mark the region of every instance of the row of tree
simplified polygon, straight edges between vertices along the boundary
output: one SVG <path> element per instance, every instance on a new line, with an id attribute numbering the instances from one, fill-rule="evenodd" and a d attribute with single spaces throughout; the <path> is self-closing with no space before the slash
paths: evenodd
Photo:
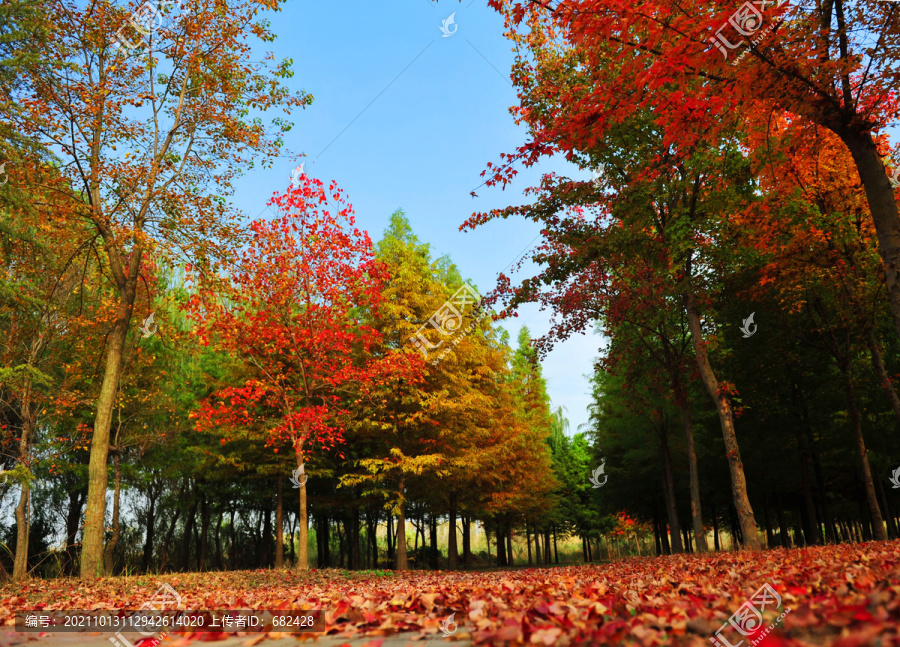
<path id="1" fill-rule="evenodd" d="M 538 303 L 558 315 L 553 329 L 539 344 L 543 351 L 597 320 L 609 342 L 595 382 L 592 440 L 610 454 L 611 480 L 627 477 L 631 490 L 616 497 L 618 504 L 671 529 L 672 549 L 707 549 L 708 521 L 717 524 L 724 507 L 741 545 L 759 549 L 763 524 L 770 544 L 776 542 L 772 518 L 778 519 L 780 544 L 788 544 L 792 522 L 805 542 L 898 536 L 896 487 L 900 486 L 898 367 L 900 226 L 886 129 L 896 120 L 897 11 L 880 3 L 826 3 L 760 3 L 732 14 L 712 3 L 658 0 L 601 7 L 590 0 L 533 3 L 490 1 L 506 17 L 519 54 L 512 74 L 520 92 L 516 115 L 528 126 L 529 141 L 489 170 L 488 184 L 506 185 L 519 162 L 529 165 L 558 152 L 597 176 L 591 183 L 553 174 L 545 175 L 532 203 L 471 216 L 469 228 L 498 217 L 521 216 L 541 223 L 544 239 L 532 257 L 542 271 L 516 285 L 502 275 L 497 296 L 509 313 L 526 303 Z M 858 33 L 879 33 L 877 46 L 865 49 L 855 38 Z M 677 531 L 690 526 L 692 538 Z"/>

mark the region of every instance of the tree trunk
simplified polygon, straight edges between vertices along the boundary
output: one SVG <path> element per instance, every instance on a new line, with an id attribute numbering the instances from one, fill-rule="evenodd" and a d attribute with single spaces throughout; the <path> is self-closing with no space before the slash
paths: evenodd
<path id="1" fill-rule="evenodd" d="M 215 569 L 222 569 L 222 553 L 220 537 L 223 517 L 223 513 L 219 511 L 216 524 L 215 539 L 215 546 L 216 550 L 215 557 Z"/>
<path id="2" fill-rule="evenodd" d="M 805 442 L 805 438 L 801 429 L 797 427 L 796 432 L 800 449 L 800 467 L 801 479 L 804 501 L 805 515 L 804 519 L 805 523 L 806 534 L 812 544 L 818 544 L 822 543 L 819 534 L 815 506 L 813 498 L 812 485 L 809 467 L 809 452 Z"/>
<path id="3" fill-rule="evenodd" d="M 528 565 L 530 568 L 533 564 L 531 541 L 529 526 L 526 520 L 525 537 L 526 535 L 527 553 Z M 584 556 L 584 561 L 587 562 L 586 556 L 586 552 L 584 549 L 584 541 L 582 537 L 582 544 Z"/>
<path id="4" fill-rule="evenodd" d="M 17 531 L 17 541 L 12 580 L 18 582 L 25 580 L 27 573 L 31 515 L 30 514 L 30 480 L 25 476 L 21 484 L 20 497 L 15 512 Z M 26 386 L 23 392 L 22 402 L 20 415 L 22 422 L 18 461 L 30 476 L 29 459 L 31 436 L 34 424 L 35 413 L 32 409 L 31 386 Z"/>
<path id="5" fill-rule="evenodd" d="M 878 479 L 878 487 L 882 505 L 885 515 L 885 519 L 887 523 L 887 533 L 889 539 L 895 539 L 898 535 L 894 526 L 894 522 L 883 485 L 883 479 Z"/>
<path id="6" fill-rule="evenodd" d="M 900 399 L 893 386 L 889 376 L 885 368 L 881 351 L 877 340 L 873 328 L 869 327 L 867 334 L 867 344 L 869 348 L 872 359 L 872 363 L 879 381 L 892 408 L 898 421 L 900 421 Z"/>
<path id="7" fill-rule="evenodd" d="M 360 526 L 359 509 L 359 505 L 354 505 L 350 508 L 348 535 L 350 542 L 349 556 L 350 560 L 350 570 L 360 570 L 361 566 L 360 557 L 360 535 L 359 530 Z"/>
<path id="8" fill-rule="evenodd" d="M 554 561 L 555 564 L 559 564 L 558 550 L 557 543 L 557 536 L 556 527 L 554 524 L 553 531 L 553 539 Z"/>
<path id="9" fill-rule="evenodd" d="M 660 528 L 658 516 L 654 510 L 653 521 L 653 527 L 655 544 L 656 556 L 660 556 L 663 554 L 662 549 Z"/>
<path id="10" fill-rule="evenodd" d="M 685 431 L 687 453 L 689 462 L 690 494 L 692 526 L 698 553 L 708 553 L 708 547 L 703 527 L 700 497 L 699 473 L 690 412 L 688 403 L 684 401 L 680 407 Z"/>
<path id="11" fill-rule="evenodd" d="M 406 546 L 406 503 L 404 491 L 405 487 L 405 477 L 401 475 L 399 481 L 398 488 L 400 500 L 397 523 L 397 561 L 396 566 L 397 570 L 404 571 L 409 569 Z"/>
<path id="12" fill-rule="evenodd" d="M 714 546 L 715 551 L 720 551 L 721 549 L 719 536 L 718 517 L 716 513 L 715 504 L 714 498 L 711 502 L 711 512 L 713 520 Z"/>
<path id="13" fill-rule="evenodd" d="M 465 568 L 469 568 L 471 565 L 471 523 L 469 515 L 463 515 L 463 564 Z"/>
<path id="14" fill-rule="evenodd" d="M 702 381 L 716 406 L 724 439 L 731 479 L 732 493 L 744 540 L 744 546 L 752 550 L 759 550 L 760 546 L 757 534 L 756 524 L 748 496 L 745 476 L 733 420 L 733 412 L 731 404 L 726 393 L 722 391 L 708 358 L 699 316 L 696 309 L 693 291 L 688 291 L 685 300 L 685 307 L 694 348 Z M 690 277 L 690 267 L 686 273 Z"/>
<path id="15" fill-rule="evenodd" d="M 181 562 L 182 570 L 186 571 L 189 570 L 190 546 L 191 537 L 193 530 L 198 502 L 195 497 L 190 506 L 185 522 L 185 528 L 182 541 Z"/>
<path id="16" fill-rule="evenodd" d="M 297 515 L 293 515 L 291 518 L 291 532 L 290 536 L 291 540 L 291 564 L 297 564 L 297 555 L 296 551 L 294 537 L 297 533 L 296 527 L 297 525 Z M 331 530 L 331 525 L 327 517 L 325 517 L 325 568 L 328 568 L 331 564 L 328 552 L 331 535 L 329 531 Z"/>
<path id="17" fill-rule="evenodd" d="M 545 564 L 551 564 L 550 539 L 550 532 L 548 528 L 544 534 Z"/>
<path id="18" fill-rule="evenodd" d="M 173 537 L 176 526 L 181 513 L 181 508 L 176 508 L 171 524 L 166 534 L 161 553 L 159 571 L 163 572 L 167 564 L 168 554 L 168 548 Z"/>
<path id="19" fill-rule="evenodd" d="M 876 497 L 872 475 L 860 421 L 855 392 L 849 365 L 849 358 L 839 358 L 839 364 L 844 377 L 845 385 L 848 401 L 848 409 L 857 447 L 857 451 L 860 461 L 862 479 L 876 540 L 883 541 L 887 540 L 883 519 Z"/>
<path id="20" fill-rule="evenodd" d="M 496 529 L 497 553 L 497 563 L 498 567 L 503 567 L 507 566 L 506 548 L 506 544 L 500 524 L 498 524 Z"/>
<path id="21" fill-rule="evenodd" d="M 305 477 L 299 489 L 298 539 L 297 558 L 297 570 L 305 571 L 309 569 L 308 550 L 308 531 L 309 525 L 308 520 L 307 499 L 306 480 Z M 295 453 L 298 470 L 303 465 L 303 461 L 301 452 L 302 448 L 298 446 Z M 303 438 L 309 438 L 309 426 L 308 422 L 303 422 Z"/>
<path id="22" fill-rule="evenodd" d="M 276 535 L 275 568 L 281 571 L 284 567 L 284 542 L 283 519 L 283 473 L 279 472 L 277 482 L 276 519 Z"/>
<path id="23" fill-rule="evenodd" d="M 80 487 L 70 491 L 68 496 L 69 502 L 66 519 L 66 559 L 64 567 L 64 575 L 73 575 L 76 571 L 76 546 L 75 542 L 80 525 L 82 510 L 86 499 L 87 487 Z"/>
<path id="24" fill-rule="evenodd" d="M 102 575 L 104 546 L 105 508 L 108 478 L 107 460 L 109 448 L 110 430 L 116 394 L 121 376 L 123 352 L 135 300 L 137 271 L 141 261 L 142 249 L 137 244 L 130 260 L 129 276 L 124 284 L 119 284 L 120 297 L 116 319 L 107 341 L 104 373 L 99 395 L 97 399 L 94 426 L 91 442 L 88 476 L 88 493 L 85 514 L 85 521 L 81 559 L 81 578 L 89 580 Z"/>
<path id="25" fill-rule="evenodd" d="M 791 548 L 792 546 L 791 538 L 788 532 L 780 495 L 779 495 L 776 502 L 777 508 L 777 515 L 779 526 L 780 538 L 781 546 L 787 548 Z"/>
<path id="26" fill-rule="evenodd" d="M 662 475 L 663 483 L 663 492 L 666 503 L 666 508 L 668 523 L 671 533 L 672 549 L 677 553 L 684 552 L 682 544 L 680 523 L 678 519 L 677 508 L 674 493 L 674 484 L 668 444 L 667 423 L 666 419 L 661 419 L 661 424 L 659 430 L 661 456 L 663 467 Z"/>
<path id="27" fill-rule="evenodd" d="M 660 536 L 662 544 L 662 547 L 664 554 L 673 554 L 669 540 L 668 527 L 664 521 L 659 509 L 658 501 L 654 506 L 657 520 L 660 530 Z"/>
<path id="28" fill-rule="evenodd" d="M 113 454 L 114 468 L 114 492 L 112 522 L 113 533 L 106 547 L 104 555 L 104 571 L 107 576 L 113 576 L 114 559 L 114 552 L 120 537 L 120 506 L 121 484 L 121 462 L 120 449 L 117 447 L 110 450 Z"/>
<path id="29" fill-rule="evenodd" d="M 393 515 L 388 512 L 387 517 L 386 541 L 387 545 L 387 560 L 390 568 L 394 567 L 396 563 L 395 558 L 395 536 L 393 526 Z"/>
<path id="30" fill-rule="evenodd" d="M 152 556 L 155 528 L 156 502 L 157 496 L 152 485 L 148 490 L 148 494 L 149 504 L 147 512 L 146 532 L 142 560 L 142 572 L 147 573 L 150 567 Z"/>
<path id="31" fill-rule="evenodd" d="M 210 509 L 208 497 L 206 493 L 205 488 L 201 488 L 201 501 L 200 505 L 201 511 L 201 520 L 200 545 L 198 565 L 198 570 L 202 572 L 207 569 L 208 553 L 208 538 L 210 522 Z"/>
<path id="32" fill-rule="evenodd" d="M 507 566 L 514 566 L 514 558 L 511 537 L 511 525 L 508 515 L 505 524 L 505 532 L 507 551 Z"/>
<path id="33" fill-rule="evenodd" d="M 763 500 L 763 513 L 765 522 L 765 526 L 767 542 L 767 547 L 771 548 L 775 545 L 774 539 L 774 535 L 771 522 L 770 513 L 768 502 L 768 495 L 766 495 Z"/>
<path id="34" fill-rule="evenodd" d="M 451 491 L 449 498 L 449 512 L 448 545 L 448 570 L 457 570 L 458 566 L 457 545 L 457 530 L 456 525 L 457 521 L 457 492 Z"/>
<path id="35" fill-rule="evenodd" d="M 429 564 L 433 570 L 438 570 L 438 557 L 437 534 L 437 520 L 436 515 L 432 512 L 430 515 L 430 521 L 429 525 L 430 531 Z"/>
<path id="36" fill-rule="evenodd" d="M 813 466 L 823 516 L 826 522 L 826 540 L 835 541 L 836 532 L 833 519 L 828 504 L 823 472 L 812 428 L 808 409 L 804 395 L 799 383 L 795 382 L 794 386 L 803 424 L 803 429 Z"/>
<path id="37" fill-rule="evenodd" d="M 864 188 L 878 239 L 878 250 L 883 262 L 887 291 L 896 330 L 900 335 L 900 278 L 897 273 L 900 269 L 900 223 L 894 190 L 887 175 L 876 145 L 870 132 L 860 132 L 853 128 L 841 124 L 831 128 L 847 145 L 853 157 Z"/>
<path id="38" fill-rule="evenodd" d="M 12 579 L 18 582 L 25 580 L 27 576 L 28 551 L 29 537 L 29 527 L 30 521 L 28 513 L 28 505 L 30 497 L 30 484 L 27 479 L 22 482 L 19 501 L 15 510 L 15 515 L 17 527 L 17 541 Z"/>
<path id="39" fill-rule="evenodd" d="M 229 556 L 230 570 L 236 570 L 236 540 L 235 515 L 235 510 L 233 507 L 230 512 L 230 539 Z"/>

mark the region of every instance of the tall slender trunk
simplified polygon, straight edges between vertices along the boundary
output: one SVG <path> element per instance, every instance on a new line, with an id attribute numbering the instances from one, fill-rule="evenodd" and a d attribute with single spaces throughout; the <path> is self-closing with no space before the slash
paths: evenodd
<path id="1" fill-rule="evenodd" d="M 405 490 L 405 477 L 401 474 L 398 485 L 398 489 L 400 500 L 397 523 L 397 561 L 396 566 L 397 570 L 404 571 L 408 570 L 409 568 L 406 546 L 406 502 L 404 490 Z"/>
<path id="2" fill-rule="evenodd" d="M 198 501 L 195 497 L 189 509 L 185 522 L 185 527 L 182 540 L 181 563 L 182 570 L 188 571 L 190 564 L 190 543 L 193 532 L 197 507 L 198 507 Z"/>
<path id="3" fill-rule="evenodd" d="M 825 523 L 826 541 L 835 541 L 836 531 L 827 498 L 823 471 L 810 421 L 810 417 L 803 391 L 798 382 L 794 382 L 794 390 L 800 409 L 800 413 L 803 425 L 803 430 L 813 467 L 821 508 Z"/>
<path id="4" fill-rule="evenodd" d="M 507 564 L 510 566 L 514 565 L 514 560 L 512 544 L 511 537 L 511 525 L 510 520 L 507 514 L 505 525 L 505 532 L 507 551 Z"/>
<path id="5" fill-rule="evenodd" d="M 759 550 L 760 546 L 756 524 L 748 495 L 745 476 L 733 420 L 733 410 L 727 394 L 721 389 L 717 378 L 709 361 L 703 336 L 699 315 L 696 309 L 694 292 L 690 289 L 685 296 L 685 308 L 701 378 L 717 409 L 721 426 L 731 478 L 732 493 L 745 545 L 750 550 Z M 690 277 L 690 261 L 686 273 Z"/>
<path id="6" fill-rule="evenodd" d="M 281 570 L 284 566 L 284 540 L 283 517 L 283 482 L 284 474 L 279 471 L 277 482 L 276 519 L 276 543 L 275 568 Z"/>
<path id="7" fill-rule="evenodd" d="M 800 450 L 800 465 L 801 481 L 804 500 L 806 533 L 812 544 L 818 544 L 822 543 L 819 534 L 815 506 L 813 498 L 812 485 L 809 467 L 809 451 L 804 434 L 801 428 L 797 426 L 796 433 Z"/>
<path id="8" fill-rule="evenodd" d="M 110 449 L 113 455 L 114 469 L 114 490 L 112 524 L 112 535 L 105 549 L 104 558 L 104 573 L 109 576 L 113 575 L 114 561 L 113 563 L 114 552 L 120 537 L 120 505 L 121 483 L 122 472 L 121 471 L 121 464 L 120 447 Z"/>
<path id="9" fill-rule="evenodd" d="M 457 544 L 457 530 L 456 525 L 457 521 L 457 493 L 453 490 L 449 496 L 449 512 L 448 545 L 448 570 L 456 570 L 458 567 Z"/>
<path id="10" fill-rule="evenodd" d="M 829 126 L 843 141 L 848 147 L 853 157 L 864 188 L 878 239 L 878 250 L 882 259 L 888 296 L 896 330 L 900 335 L 900 252 L 900 220 L 894 192 L 872 135 L 868 130 L 863 132 L 840 123 L 837 127 Z"/>
<path id="11" fill-rule="evenodd" d="M 201 502 L 200 506 L 201 512 L 200 516 L 201 520 L 200 545 L 198 564 L 198 570 L 202 572 L 207 569 L 208 553 L 208 538 L 210 522 L 210 511 L 209 500 L 205 488 L 201 488 Z"/>
<path id="12" fill-rule="evenodd" d="M 848 411 L 855 438 L 860 464 L 863 484 L 876 540 L 883 541 L 887 540 L 883 518 L 876 497 L 871 469 L 863 435 L 857 404 L 856 396 L 849 364 L 849 358 L 845 356 L 838 359 L 839 366 L 844 377 L 845 387 L 848 400 Z"/>
<path id="13" fill-rule="evenodd" d="M 395 539 L 393 517 L 389 512 L 387 515 L 386 527 L 387 560 L 389 564 L 389 568 L 393 568 L 396 564 L 395 559 Z"/>
<path id="14" fill-rule="evenodd" d="M 215 569 L 222 569 L 222 551 L 220 538 L 222 521 L 223 521 L 223 513 L 220 509 L 217 518 L 215 536 L 215 546 L 216 550 L 215 555 Z"/>
<path id="15" fill-rule="evenodd" d="M 471 523 L 469 515 L 463 515 L 463 564 L 465 568 L 469 568 L 471 565 Z"/>
<path id="16" fill-rule="evenodd" d="M 654 512 L 652 521 L 653 525 L 654 537 L 655 544 L 656 556 L 663 556 L 661 541 L 660 529 L 658 515 Z"/>
<path id="17" fill-rule="evenodd" d="M 299 488 L 298 538 L 297 559 L 297 569 L 304 571 L 309 569 L 308 548 L 308 531 L 309 525 L 308 520 L 307 497 L 306 481 L 305 478 Z M 298 470 L 303 465 L 302 450 L 302 446 L 296 445 L 295 453 Z M 304 421 L 303 426 L 303 438 L 309 438 L 309 423 Z"/>
<path id="18" fill-rule="evenodd" d="M 235 520 L 235 510 L 233 507 L 230 511 L 230 524 L 229 528 L 230 532 L 229 560 L 230 570 L 236 570 L 236 554 L 237 550 Z"/>
<path id="19" fill-rule="evenodd" d="M 360 534 L 359 530 L 360 526 L 359 505 L 352 505 L 350 511 L 348 536 L 350 540 L 350 569 L 357 570 L 361 569 L 360 554 Z"/>
<path id="20" fill-rule="evenodd" d="M 87 491 L 87 487 L 79 487 L 69 491 L 68 500 L 69 498 L 66 520 L 66 560 L 64 566 L 64 575 L 73 575 L 76 571 L 76 546 L 75 542 L 80 526 L 82 511 L 86 498 Z"/>
<path id="21" fill-rule="evenodd" d="M 682 543 L 681 532 L 674 492 L 674 482 L 671 465 L 670 454 L 668 443 L 668 424 L 661 411 L 656 410 L 660 417 L 659 435 L 661 456 L 663 468 L 662 472 L 663 486 L 663 492 L 666 504 L 666 509 L 668 524 L 671 530 L 671 539 L 674 552 L 679 553 L 684 552 Z"/>
<path id="22" fill-rule="evenodd" d="M 22 480 L 19 500 L 15 512 L 17 528 L 17 541 L 12 578 L 16 582 L 23 581 L 27 576 L 28 556 L 30 532 L 30 480 L 26 477 Z M 27 386 L 24 391 L 22 400 L 21 413 L 22 423 L 18 462 L 30 475 L 29 462 L 29 452 L 35 412 L 32 410 L 31 387 Z"/>
<path id="23" fill-rule="evenodd" d="M 659 509 L 658 500 L 654 505 L 655 517 L 659 526 L 660 532 L 660 536 L 663 552 L 665 554 L 673 554 L 669 540 L 668 527 L 663 518 L 663 516 Z"/>
<path id="24" fill-rule="evenodd" d="M 105 508 L 108 479 L 107 461 L 110 441 L 110 431 L 115 400 L 121 375 L 125 342 L 132 315 L 136 292 L 137 270 L 141 264 L 142 248 L 136 245 L 129 263 L 129 276 L 118 281 L 120 295 L 117 317 L 107 341 L 104 374 L 96 404 L 96 410 L 90 452 L 88 475 L 88 493 L 85 512 L 85 522 L 81 558 L 81 577 L 87 580 L 102 576 L 104 546 Z"/>
<path id="25" fill-rule="evenodd" d="M 159 568 L 160 572 L 164 571 L 167 564 L 169 546 L 173 537 L 176 526 L 181 513 L 181 508 L 176 508 L 174 515 L 168 530 L 166 533 L 161 553 L 160 564 Z"/>
<path id="26" fill-rule="evenodd" d="M 142 558 L 141 570 L 145 573 L 149 571 L 152 556 L 155 528 L 156 504 L 157 496 L 152 486 L 148 490 L 148 496 L 149 502 L 147 514 L 145 541 Z"/>
<path id="27" fill-rule="evenodd" d="M 867 331 L 867 344 L 870 351 L 873 366 L 880 383 L 893 410 L 898 421 L 900 421 L 900 398 L 894 388 L 891 380 L 884 365 L 883 358 L 878 342 L 876 338 L 874 329 L 870 326 Z"/>
<path id="28" fill-rule="evenodd" d="M 525 534 L 527 547 L 527 553 L 528 565 L 530 568 L 533 564 L 531 541 L 529 526 L 526 520 Z M 587 561 L 586 557 L 586 553 L 584 550 L 584 541 L 582 537 L 582 544 L 584 555 L 584 561 Z"/>
<path id="29" fill-rule="evenodd" d="M 894 525 L 894 520 L 890 509 L 888 500 L 883 485 L 883 479 L 878 479 L 878 488 L 881 499 L 881 503 L 883 507 L 887 524 L 887 533 L 889 538 L 892 539 L 899 537 Z"/>
<path id="30" fill-rule="evenodd" d="M 776 502 L 776 508 L 779 527 L 781 547 L 790 548 L 792 547 L 792 541 L 788 531 L 782 503 L 780 495 L 778 495 Z"/>
<path id="31" fill-rule="evenodd" d="M 437 570 L 438 566 L 437 526 L 437 516 L 431 511 L 429 525 L 429 538 L 430 542 L 429 551 L 429 564 L 433 570 Z"/>
<path id="32" fill-rule="evenodd" d="M 553 539 L 554 561 L 555 564 L 559 564 L 558 550 L 557 543 L 557 536 L 556 527 L 554 524 L 553 531 Z"/>
<path id="33" fill-rule="evenodd" d="M 708 546 L 703 528 L 700 494 L 699 476 L 698 465 L 689 404 L 685 398 L 680 407 L 684 426 L 689 466 L 691 514 L 693 532 L 698 552 L 703 553 L 708 552 Z"/>
<path id="34" fill-rule="evenodd" d="M 713 520 L 714 547 L 715 551 L 721 551 L 718 522 L 718 517 L 716 513 L 715 505 L 715 501 L 716 500 L 712 499 L 711 504 L 711 512 Z"/>

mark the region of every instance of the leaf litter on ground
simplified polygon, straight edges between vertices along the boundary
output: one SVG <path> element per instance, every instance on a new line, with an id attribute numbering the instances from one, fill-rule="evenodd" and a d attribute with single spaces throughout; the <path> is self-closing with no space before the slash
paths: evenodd
<path id="1" fill-rule="evenodd" d="M 414 631 L 421 640 L 469 640 L 478 645 L 526 644 L 547 645 L 708 645 L 710 637 L 764 584 L 771 584 L 790 613 L 755 646 L 830 645 L 837 647 L 900 644 L 900 540 L 754 552 L 742 551 L 627 559 L 606 564 L 533 568 L 487 572 L 360 572 L 351 578 L 342 570 L 209 572 L 103 578 L 90 585 L 71 578 L 29 581 L 0 587 L 0 624 L 13 625 L 15 612 L 32 609 L 136 609 L 149 600 L 164 581 L 177 589 L 185 609 L 321 610 L 326 636 L 374 639 Z M 182 644 L 231 638 L 232 633 L 177 631 L 168 637 Z M 321 634 L 244 634 L 253 642 L 290 635 L 312 642 Z M 440 623 L 454 613 L 457 631 L 445 639 Z M 778 611 L 766 610 L 765 625 L 776 619 Z"/>

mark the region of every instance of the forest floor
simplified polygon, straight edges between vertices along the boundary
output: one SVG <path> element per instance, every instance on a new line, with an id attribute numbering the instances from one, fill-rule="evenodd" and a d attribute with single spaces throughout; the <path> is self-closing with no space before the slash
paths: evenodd
<path id="1" fill-rule="evenodd" d="M 109 647 L 110 634 L 39 634 L 13 631 L 14 613 L 28 610 L 137 608 L 152 598 L 163 582 L 173 586 L 186 609 L 321 609 L 326 634 L 171 633 L 161 647 L 180 647 L 196 641 L 217 641 L 217 647 L 266 644 L 278 647 L 297 643 L 331 647 L 346 644 L 372 647 L 505 644 L 580 645 L 586 644 L 677 645 L 709 645 L 710 637 L 727 625 L 719 636 L 721 646 L 833 645 L 837 647 L 900 644 L 900 541 L 806 548 L 628 559 L 608 564 L 540 568 L 487 572 L 350 572 L 331 569 L 302 573 L 266 570 L 104 578 L 89 586 L 74 579 L 40 580 L 0 588 L 0 645 L 80 647 Z M 135 641 L 135 647 L 154 647 L 156 640 Z M 444 637 L 441 622 L 454 634 Z"/>

